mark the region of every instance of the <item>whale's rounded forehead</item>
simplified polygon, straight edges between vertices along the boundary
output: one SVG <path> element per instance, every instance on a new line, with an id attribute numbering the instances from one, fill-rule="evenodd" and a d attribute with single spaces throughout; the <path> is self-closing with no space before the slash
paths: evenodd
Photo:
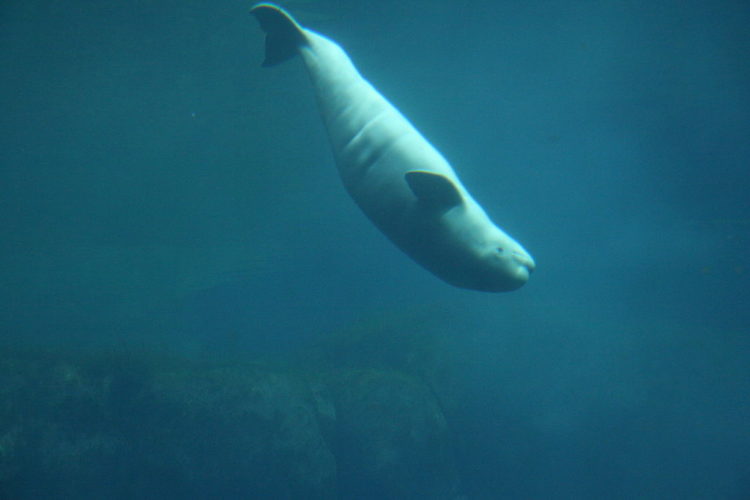
<path id="1" fill-rule="evenodd" d="M 526 251 L 520 243 L 494 223 L 487 218 L 481 226 L 484 237 L 483 243 L 489 246 L 498 248 L 508 252 L 519 252 L 526 253 Z"/>

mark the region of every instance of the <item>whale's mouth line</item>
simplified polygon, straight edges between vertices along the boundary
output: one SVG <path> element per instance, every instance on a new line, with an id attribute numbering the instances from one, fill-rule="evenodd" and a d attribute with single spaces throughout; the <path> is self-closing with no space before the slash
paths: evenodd
<path id="1" fill-rule="evenodd" d="M 513 258 L 519 266 L 523 268 L 527 271 L 529 275 L 534 272 L 535 268 L 535 263 L 533 259 L 529 255 L 518 252 L 514 252 Z"/>

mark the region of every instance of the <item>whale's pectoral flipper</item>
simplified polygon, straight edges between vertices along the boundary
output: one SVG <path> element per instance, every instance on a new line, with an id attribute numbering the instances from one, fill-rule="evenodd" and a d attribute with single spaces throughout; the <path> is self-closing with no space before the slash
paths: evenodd
<path id="1" fill-rule="evenodd" d="M 305 37 L 302 29 L 288 13 L 279 7 L 271 4 L 261 3 L 251 8 L 251 13 L 255 16 L 266 35 L 265 50 L 265 58 L 262 64 L 263 67 L 274 66 L 294 57 L 297 53 L 297 48 L 305 43 Z"/>
<path id="2" fill-rule="evenodd" d="M 462 197 L 455 184 L 444 175 L 426 171 L 413 170 L 405 173 L 404 177 L 410 188 L 419 201 L 437 210 L 447 210 L 462 203 Z"/>

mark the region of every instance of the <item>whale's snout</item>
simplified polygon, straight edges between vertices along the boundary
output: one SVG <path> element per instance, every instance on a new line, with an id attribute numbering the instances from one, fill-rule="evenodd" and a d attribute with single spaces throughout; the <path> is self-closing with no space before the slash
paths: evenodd
<path id="1" fill-rule="evenodd" d="M 463 272 L 452 276 L 439 275 L 448 282 L 459 287 L 488 292 L 508 292 L 519 289 L 527 283 L 536 266 L 534 259 L 519 245 L 512 242 L 514 248 L 507 250 L 500 246 L 495 246 L 495 251 L 489 255 L 485 253 L 484 258 L 470 260 L 471 265 L 463 268 Z M 506 243 L 506 248 L 510 245 Z"/>
<path id="2" fill-rule="evenodd" d="M 517 264 L 525 268 L 530 275 L 534 271 L 536 266 L 534 260 L 528 253 L 519 251 L 513 251 L 513 258 Z"/>

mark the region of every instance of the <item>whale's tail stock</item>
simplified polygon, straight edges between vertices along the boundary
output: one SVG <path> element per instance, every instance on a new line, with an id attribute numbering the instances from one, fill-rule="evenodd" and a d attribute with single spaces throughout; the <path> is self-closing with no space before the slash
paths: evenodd
<path id="1" fill-rule="evenodd" d="M 262 64 L 263 67 L 274 66 L 292 58 L 298 53 L 298 47 L 306 43 L 305 35 L 303 29 L 293 18 L 290 14 L 280 7 L 271 3 L 259 3 L 252 7 L 250 11 L 256 18 L 260 24 L 262 30 L 266 33 L 265 50 L 265 58 Z"/>

